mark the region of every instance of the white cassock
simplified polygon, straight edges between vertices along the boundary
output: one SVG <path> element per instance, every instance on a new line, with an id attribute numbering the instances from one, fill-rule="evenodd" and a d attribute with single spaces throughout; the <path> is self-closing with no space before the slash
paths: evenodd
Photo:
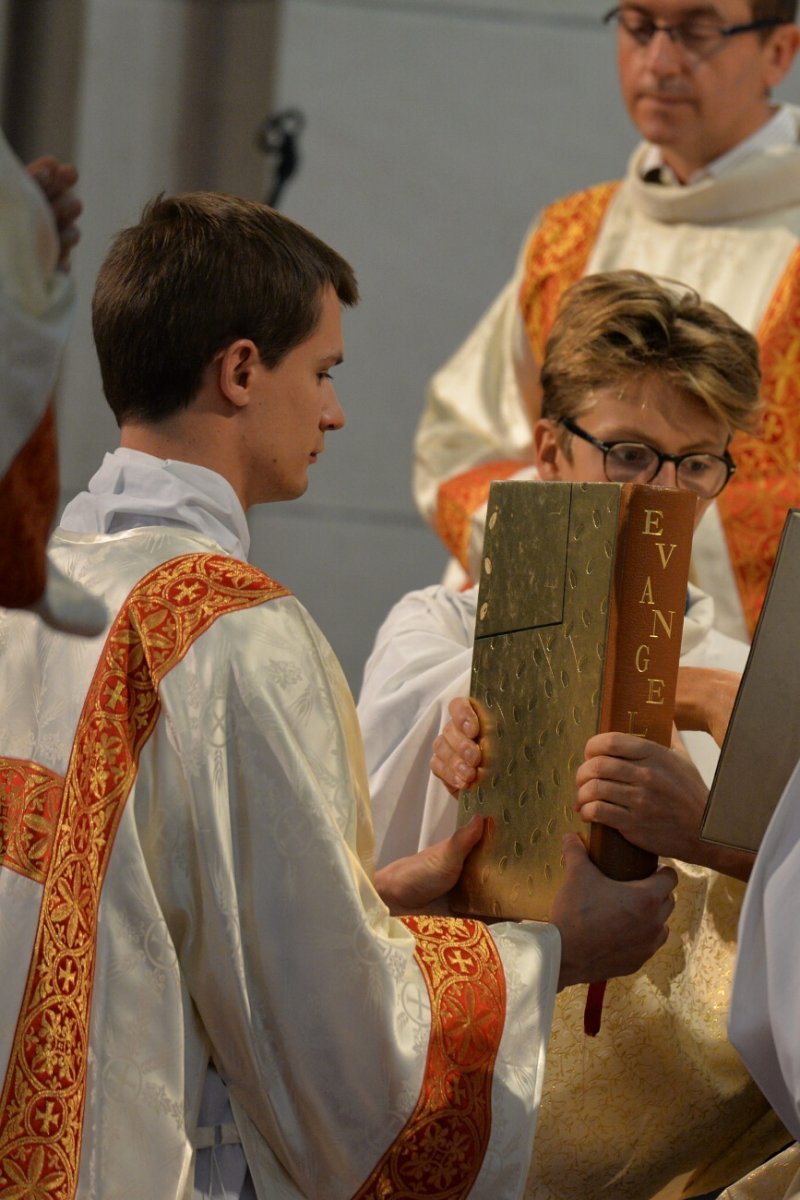
<path id="1" fill-rule="evenodd" d="M 609 981 L 600 1035 L 592 1040 L 583 1035 L 584 988 L 566 988 L 557 996 L 535 1151 L 525 1193 L 528 1200 L 581 1200 L 602 1196 L 633 1200 L 659 1195 L 665 1200 L 697 1195 L 735 1180 L 789 1140 L 726 1038 L 726 1014 L 736 948 L 736 927 L 745 885 L 701 867 L 673 862 L 679 877 L 668 942 L 637 974 Z M 380 630 L 367 666 L 358 706 L 372 794 L 379 864 L 422 848 L 453 832 L 458 806 L 429 771 L 432 741 L 447 719 L 447 705 L 453 697 L 468 694 L 478 588 L 460 592 L 437 585 L 408 594 L 394 608 Z M 692 587 L 684 625 L 681 665 L 743 670 L 748 647 L 713 629 L 713 601 Z M 687 748 L 708 782 L 712 776 L 719 750 L 707 734 L 684 733 Z"/>
<path id="2" fill-rule="evenodd" d="M 559 938 L 554 927 L 391 918 L 372 885 L 372 830 L 360 738 L 353 703 L 335 656 L 307 612 L 284 588 L 233 555 L 247 549 L 245 517 L 230 486 L 211 471 L 122 450 L 107 458 L 85 494 L 69 507 L 49 551 L 63 570 L 103 598 L 114 617 L 107 637 L 76 639 L 54 632 L 25 612 L 0 614 L 2 760 L 0 764 L 0 956 L 4 1020 L 0 1024 L 0 1193 L 117 1200 L 192 1197 L 196 1146 L 226 1140 L 225 1131 L 198 1127 L 209 1058 L 226 1085 L 258 1200 L 443 1194 L 492 1198 L 521 1195 L 529 1159 L 559 961 Z"/>

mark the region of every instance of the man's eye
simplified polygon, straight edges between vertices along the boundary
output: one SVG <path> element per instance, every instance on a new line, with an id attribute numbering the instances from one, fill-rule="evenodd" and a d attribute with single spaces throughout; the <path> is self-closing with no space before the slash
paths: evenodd
<path id="1" fill-rule="evenodd" d="M 685 472 L 688 471 L 691 475 L 699 477 L 709 472 L 715 464 L 711 460 L 704 458 L 694 457 L 683 460 L 682 467 Z"/>
<path id="2" fill-rule="evenodd" d="M 656 29 L 655 25 L 651 18 L 638 13 L 626 13 L 620 18 L 626 31 L 641 45 L 646 45 L 651 39 Z"/>
<path id="3" fill-rule="evenodd" d="M 689 21 L 676 26 L 676 32 L 681 43 L 688 49 L 703 49 L 720 40 L 720 34 L 719 27 L 711 23 L 699 21 Z"/>
<path id="4" fill-rule="evenodd" d="M 634 467 L 646 468 L 651 464 L 653 457 L 652 451 L 646 446 L 634 444 L 621 444 L 614 447 L 613 455 L 620 463 L 629 468 Z"/>
<path id="5" fill-rule="evenodd" d="M 320 372 L 317 377 L 321 380 L 325 379 L 332 380 L 332 374 L 327 371 L 325 372 Z"/>

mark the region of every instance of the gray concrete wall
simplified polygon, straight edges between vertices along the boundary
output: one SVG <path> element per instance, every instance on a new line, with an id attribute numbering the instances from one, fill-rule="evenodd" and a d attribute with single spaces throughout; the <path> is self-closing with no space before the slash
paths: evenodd
<path id="1" fill-rule="evenodd" d="M 62 386 L 61 441 L 65 497 L 79 488 L 116 437 L 113 421 L 104 412 L 89 334 L 88 309 L 92 279 L 113 230 L 134 219 L 146 199 L 160 189 L 213 187 L 259 197 L 266 187 L 265 165 L 253 142 L 258 123 L 273 108 L 298 105 L 307 115 L 301 171 L 284 196 L 283 211 L 314 229 L 353 261 L 361 281 L 363 304 L 345 318 L 347 361 L 335 374 L 349 422 L 314 469 L 308 495 L 296 504 L 271 506 L 253 514 L 253 561 L 299 593 L 328 634 L 355 688 L 378 622 L 403 591 L 438 579 L 445 555 L 417 517 L 410 496 L 411 442 L 428 376 L 460 341 L 506 279 L 528 222 L 541 205 L 565 191 L 620 174 L 635 139 L 616 94 L 613 35 L 598 24 L 609 0 L 198 0 L 21 0 L 0 0 L 0 18 L 51 64 L 47 77 L 4 62 L 5 113 L 21 151 L 32 155 L 50 148 L 73 155 L 82 171 L 85 234 L 75 265 L 82 306 Z M 784 94 L 800 102 L 800 67 Z"/>

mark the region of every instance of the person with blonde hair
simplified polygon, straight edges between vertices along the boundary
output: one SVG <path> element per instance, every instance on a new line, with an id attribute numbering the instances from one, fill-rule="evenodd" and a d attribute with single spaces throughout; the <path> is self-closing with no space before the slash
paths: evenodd
<path id="1" fill-rule="evenodd" d="M 640 972 L 609 984 L 600 1035 L 588 1040 L 583 1033 L 584 990 L 569 987 L 557 999 L 535 1152 L 525 1194 L 531 1200 L 583 1200 L 612 1194 L 616 1200 L 695 1196 L 733 1181 L 789 1139 L 727 1040 L 725 1022 L 736 944 L 736 921 L 752 857 L 699 843 L 697 832 L 706 790 L 691 760 L 676 755 L 686 788 L 669 812 L 653 804 L 630 819 L 651 850 L 669 857 L 680 876 L 669 940 Z M 735 431 L 751 429 L 759 414 L 759 370 L 756 340 L 720 309 L 700 299 L 692 290 L 625 270 L 585 277 L 565 292 L 542 363 L 542 412 L 533 429 L 536 464 L 516 477 L 546 480 L 644 482 L 691 491 L 698 497 L 698 520 L 737 470 L 728 446 Z M 359 707 L 374 807 L 379 862 L 423 848 L 454 829 L 457 809 L 451 793 L 474 782 L 479 757 L 477 716 L 467 702 L 478 588 L 459 592 L 442 585 L 410 593 L 397 604 L 383 624 L 365 669 Z M 678 713 L 685 748 L 709 782 L 733 695 L 748 647 L 715 630 L 713 600 L 691 585 L 683 628 Z M 429 776 L 432 744 L 439 777 Z M 439 734 L 451 708 L 456 718 Z"/>

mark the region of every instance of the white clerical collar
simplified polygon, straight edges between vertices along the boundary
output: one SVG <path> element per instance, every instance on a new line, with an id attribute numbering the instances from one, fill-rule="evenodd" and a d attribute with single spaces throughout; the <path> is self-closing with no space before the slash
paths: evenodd
<path id="1" fill-rule="evenodd" d="M 250 536 L 244 511 L 234 489 L 226 479 L 213 470 L 195 464 L 174 460 L 164 460 L 136 450 L 121 448 L 106 455 L 100 468 L 90 481 L 87 489 L 67 505 L 60 522 L 60 527 L 72 532 L 113 534 L 143 526 L 164 525 L 191 529 L 212 539 L 232 556 L 246 560 L 249 552 Z"/>
<path id="2" fill-rule="evenodd" d="M 773 146 L 794 145 L 797 141 L 797 128 L 794 114 L 788 105 L 781 105 L 774 114 L 762 127 L 724 154 L 691 174 L 686 184 L 695 184 L 707 179 L 716 179 L 752 155 L 761 153 Z M 663 162 L 661 148 L 655 145 L 649 145 L 642 156 L 640 166 L 642 178 L 655 172 L 659 175 L 658 183 L 673 186 L 682 185 L 670 167 Z"/>

